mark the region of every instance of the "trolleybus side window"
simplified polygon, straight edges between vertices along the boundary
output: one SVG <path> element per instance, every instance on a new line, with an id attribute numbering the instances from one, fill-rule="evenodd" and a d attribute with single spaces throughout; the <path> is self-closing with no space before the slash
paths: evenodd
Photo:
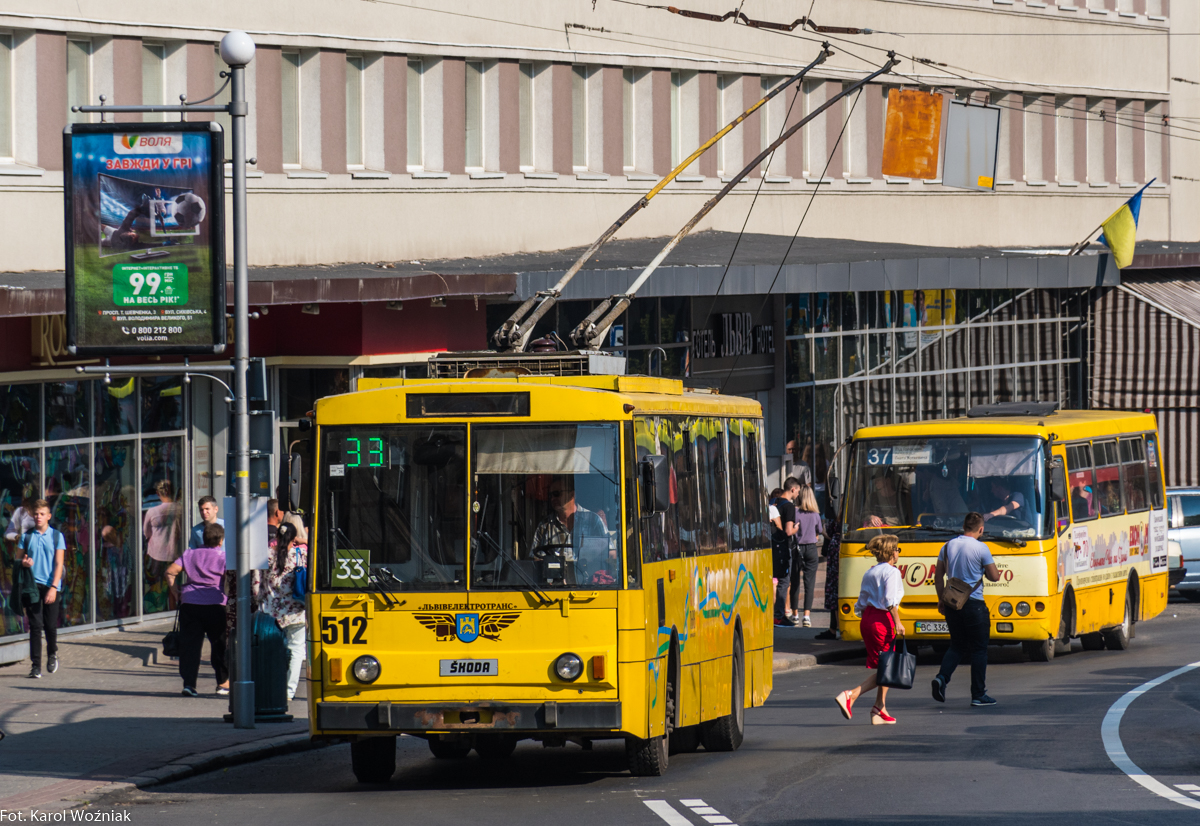
<path id="1" fill-rule="evenodd" d="M 625 543 L 626 551 L 627 583 L 629 587 L 639 587 L 641 580 L 641 565 L 638 536 L 639 512 L 637 482 L 637 451 L 633 422 L 625 422 L 623 426 L 623 436 L 625 447 L 624 487 L 625 491 Z"/>
<path id="2" fill-rule="evenodd" d="M 379 581 L 390 590 L 465 590 L 466 491 L 465 426 L 358 426 L 325 429 L 322 455 L 325 494 L 320 504 L 324 551 L 321 556 L 319 580 L 322 587 L 364 589 Z"/>
<path id="3" fill-rule="evenodd" d="M 752 420 L 742 420 L 743 446 L 742 483 L 744 504 L 743 521 L 743 547 L 748 550 L 766 547 L 769 543 L 766 531 L 766 492 L 763 487 L 761 470 L 762 450 L 760 422 Z"/>
<path id="4" fill-rule="evenodd" d="M 472 587 L 532 588 L 620 587 L 621 565 L 619 553 L 621 512 L 617 428 L 615 424 L 548 424 L 544 425 L 475 425 L 472 430 L 474 483 L 471 507 L 473 516 Z"/>
<path id="5" fill-rule="evenodd" d="M 701 530 L 700 531 L 699 552 L 705 554 L 724 553 L 728 549 L 727 526 L 728 519 L 725 463 L 724 420 L 713 418 L 703 418 L 696 421 L 691 431 L 697 459 L 696 471 L 699 493 Z"/>
<path id="6" fill-rule="evenodd" d="M 1090 520 L 1099 517 L 1099 503 L 1092 466 L 1091 445 L 1087 444 L 1067 445 L 1067 465 L 1073 521 L 1077 522 Z"/>
<path id="7" fill-rule="evenodd" d="M 673 502 L 676 515 L 675 529 L 678 537 L 678 555 L 697 554 L 700 529 L 700 511 L 698 501 L 697 462 L 695 450 L 691 440 L 691 433 L 696 421 L 683 418 L 661 417 L 660 443 L 664 446 L 672 468 L 672 477 L 674 481 Z"/>
<path id="8" fill-rule="evenodd" d="M 1093 442 L 1093 456 L 1095 471 L 1096 490 L 1099 502 L 1100 515 L 1104 517 L 1123 514 L 1124 510 L 1118 448 L 1115 441 Z"/>
<path id="9" fill-rule="evenodd" d="M 673 483 L 670 495 L 671 506 L 665 513 L 648 515 L 639 521 L 642 545 L 646 563 L 679 556 L 676 495 L 675 487 Z M 662 432 L 664 420 L 653 417 L 636 419 L 634 425 L 636 452 L 635 464 L 648 455 L 664 455 L 670 460 L 670 445 Z"/>
<path id="10" fill-rule="evenodd" d="M 1145 447 L 1148 466 L 1148 476 L 1150 495 L 1150 504 L 1153 509 L 1160 509 L 1164 507 L 1164 503 L 1159 455 L 1157 445 L 1158 439 L 1157 434 L 1149 433 L 1145 435 Z"/>
<path id="11" fill-rule="evenodd" d="M 746 505 L 745 498 L 744 475 L 745 469 L 743 423 L 738 420 L 730 420 L 727 433 L 728 439 L 728 468 L 730 499 L 729 529 L 729 550 L 743 550 L 751 546 L 747 541 L 745 510 Z"/>
<path id="12" fill-rule="evenodd" d="M 1126 506 L 1129 512 L 1145 511 L 1148 507 L 1147 470 L 1144 442 L 1142 436 L 1122 438 L 1119 443 L 1124 491 Z"/>

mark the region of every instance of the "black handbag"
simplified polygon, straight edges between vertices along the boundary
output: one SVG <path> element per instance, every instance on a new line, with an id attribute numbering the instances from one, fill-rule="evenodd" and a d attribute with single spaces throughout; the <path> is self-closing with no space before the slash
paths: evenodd
<path id="1" fill-rule="evenodd" d="M 908 652 L 906 640 L 900 642 L 899 649 L 894 641 L 891 649 L 880 653 L 877 668 L 877 685 L 888 688 L 911 689 L 914 683 L 917 659 L 916 654 Z"/>
<path id="2" fill-rule="evenodd" d="M 162 641 L 163 655 L 169 658 L 176 658 L 180 656 L 180 641 L 179 618 L 179 611 L 177 610 L 174 627 L 171 631 L 164 635 Z"/>

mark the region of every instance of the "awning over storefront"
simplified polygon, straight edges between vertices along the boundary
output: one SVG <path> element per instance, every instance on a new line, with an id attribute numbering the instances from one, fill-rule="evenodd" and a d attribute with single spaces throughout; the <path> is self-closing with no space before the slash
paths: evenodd
<path id="1" fill-rule="evenodd" d="M 1126 282 L 1102 295 L 1096 302 L 1091 391 L 1091 406 L 1102 409 L 1148 410 L 1157 413 L 1168 486 L 1200 485 L 1200 390 L 1200 278 L 1126 272 Z"/>

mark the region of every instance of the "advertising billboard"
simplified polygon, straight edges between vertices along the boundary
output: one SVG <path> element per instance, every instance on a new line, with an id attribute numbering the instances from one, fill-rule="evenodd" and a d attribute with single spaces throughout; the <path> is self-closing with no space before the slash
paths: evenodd
<path id="1" fill-rule="evenodd" d="M 209 122 L 175 123 L 73 124 L 64 131 L 67 323 L 68 351 L 82 355 L 221 353 L 226 345 L 223 192 L 223 135 L 219 125 Z"/>

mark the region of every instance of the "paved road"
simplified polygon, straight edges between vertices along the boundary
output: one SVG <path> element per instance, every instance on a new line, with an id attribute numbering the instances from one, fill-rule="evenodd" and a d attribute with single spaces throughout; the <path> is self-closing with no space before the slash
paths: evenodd
<path id="1" fill-rule="evenodd" d="M 769 706 L 747 713 L 747 741 L 738 753 L 676 755 L 665 778 L 630 778 L 621 746 L 598 744 L 594 751 L 523 744 L 508 762 L 495 769 L 472 757 L 464 761 L 433 761 L 423 741 L 400 737 L 398 771 L 387 788 L 359 787 L 351 774 L 347 746 L 283 757 L 105 800 L 98 808 L 130 808 L 136 823 L 191 824 L 249 820 L 260 826 L 304 823 L 539 824 L 634 824 L 638 826 L 791 823 L 857 824 L 886 817 L 889 824 L 1032 824 L 1194 823 L 1197 811 L 1150 793 L 1119 771 L 1105 754 L 1100 728 L 1109 708 L 1128 691 L 1179 666 L 1200 660 L 1200 606 L 1173 603 L 1162 618 L 1141 625 L 1129 652 L 1073 652 L 1047 664 L 1024 663 L 1016 648 L 993 649 L 988 688 L 1001 704 L 988 710 L 969 708 L 966 673 L 957 674 L 945 706 L 930 700 L 927 685 L 935 670 L 932 658 L 923 658 L 915 691 L 895 694 L 889 705 L 900 721 L 895 727 L 871 727 L 865 718 L 843 722 L 831 698 L 864 675 L 861 660 L 778 676 Z M 1200 672 L 1197 668 L 1139 697 L 1127 711 L 1119 733 L 1130 759 L 1167 785 L 1200 785 Z"/>

